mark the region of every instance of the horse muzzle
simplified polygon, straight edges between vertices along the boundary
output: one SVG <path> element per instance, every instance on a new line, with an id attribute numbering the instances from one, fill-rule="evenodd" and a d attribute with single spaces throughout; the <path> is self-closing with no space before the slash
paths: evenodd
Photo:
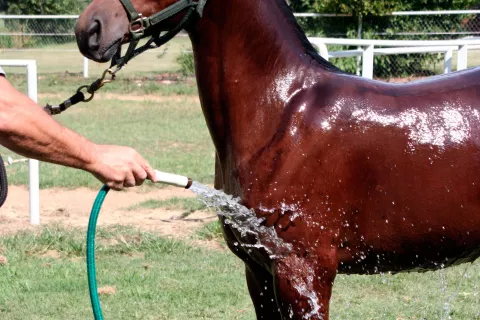
<path id="1" fill-rule="evenodd" d="M 97 62 L 109 62 L 119 49 L 122 43 L 124 36 L 124 32 L 117 26 L 111 28 L 103 21 L 102 17 L 95 16 L 89 21 L 87 23 L 83 17 L 80 18 L 75 27 L 75 33 L 78 47 L 81 53 L 86 57 Z"/>

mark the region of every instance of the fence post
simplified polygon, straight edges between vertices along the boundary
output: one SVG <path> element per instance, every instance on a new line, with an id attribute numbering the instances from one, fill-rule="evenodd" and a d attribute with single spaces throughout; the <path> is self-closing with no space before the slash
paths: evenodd
<path id="1" fill-rule="evenodd" d="M 362 76 L 369 79 L 373 79 L 374 56 L 374 45 L 370 45 L 364 50 L 363 55 Z"/>
<path id="2" fill-rule="evenodd" d="M 88 78 L 89 76 L 89 63 L 88 58 L 84 57 L 84 63 L 83 74 L 84 78 Z"/>
<path id="3" fill-rule="evenodd" d="M 30 210 L 30 216 L 31 224 L 36 225 L 40 225 L 40 213 L 39 206 L 40 208 L 39 191 L 39 161 L 30 159 L 29 162 L 29 186 L 30 190 L 29 194 Z M 28 89 L 28 95 L 33 101 L 37 102 L 37 69 L 35 61 L 29 61 L 27 65 Z"/>
<path id="4" fill-rule="evenodd" d="M 449 49 L 449 50 L 445 52 L 444 59 L 444 72 L 445 74 L 453 72 L 452 71 L 453 49 Z"/>
<path id="5" fill-rule="evenodd" d="M 461 45 L 458 51 L 457 64 L 457 71 L 463 70 L 467 69 L 468 55 L 468 45 Z"/>

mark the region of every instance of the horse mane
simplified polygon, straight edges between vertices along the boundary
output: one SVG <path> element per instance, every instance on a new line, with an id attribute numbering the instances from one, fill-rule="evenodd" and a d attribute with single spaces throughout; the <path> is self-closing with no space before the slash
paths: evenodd
<path id="1" fill-rule="evenodd" d="M 287 0 L 276 0 L 281 3 L 280 7 L 282 11 L 283 11 L 288 22 L 293 26 L 296 33 L 300 41 L 302 46 L 305 50 L 306 54 L 313 58 L 316 62 L 326 69 L 333 72 L 341 73 L 345 73 L 345 72 L 326 60 L 318 54 L 317 50 L 313 46 L 308 39 L 295 17 L 292 10 L 286 1 Z"/>

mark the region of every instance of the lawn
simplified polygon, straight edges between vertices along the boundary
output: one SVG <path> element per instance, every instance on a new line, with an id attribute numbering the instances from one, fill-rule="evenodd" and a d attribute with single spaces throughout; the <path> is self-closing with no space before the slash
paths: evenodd
<path id="1" fill-rule="evenodd" d="M 244 280 L 243 264 L 226 250 L 205 248 L 124 227 L 113 227 L 99 230 L 97 238 L 97 267 L 99 287 L 107 289 L 111 294 L 100 295 L 105 319 L 255 319 Z M 58 227 L 50 227 L 37 234 L 23 233 L 0 239 L 0 252 L 8 258 L 8 263 L 0 268 L 0 318 L 5 320 L 42 319 L 89 319 L 91 315 L 86 276 L 84 230 L 69 230 Z M 474 266 L 462 266 L 438 272 L 375 276 L 338 276 L 334 288 L 331 320 L 393 319 L 480 319 L 479 291 L 480 269 L 478 264 Z"/>
<path id="2" fill-rule="evenodd" d="M 226 251 L 212 250 L 190 246 L 182 242 L 163 238 L 150 234 L 139 232 L 132 228 L 111 228 L 98 231 L 97 263 L 99 288 L 108 287 L 113 294 L 101 296 L 103 312 L 106 319 L 253 319 L 253 313 L 244 282 L 242 264 Z M 67 319 L 71 320 L 92 318 L 86 276 L 84 231 L 49 228 L 39 234 L 23 233 L 12 237 L 0 239 L 0 246 L 9 263 L 0 267 L 0 318 L 6 320 Z"/>

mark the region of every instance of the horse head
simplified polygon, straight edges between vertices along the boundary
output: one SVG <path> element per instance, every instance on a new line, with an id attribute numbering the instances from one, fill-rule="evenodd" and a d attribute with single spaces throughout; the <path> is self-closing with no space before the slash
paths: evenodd
<path id="1" fill-rule="evenodd" d="M 75 27 L 75 32 L 78 46 L 82 54 L 91 59 L 98 62 L 105 62 L 110 61 L 119 50 L 121 45 L 144 37 L 158 35 L 163 31 L 169 30 L 175 27 L 184 17 L 189 7 L 198 3 L 189 0 L 94 0 L 81 15 Z M 148 18 L 155 18 L 154 23 Z"/>

